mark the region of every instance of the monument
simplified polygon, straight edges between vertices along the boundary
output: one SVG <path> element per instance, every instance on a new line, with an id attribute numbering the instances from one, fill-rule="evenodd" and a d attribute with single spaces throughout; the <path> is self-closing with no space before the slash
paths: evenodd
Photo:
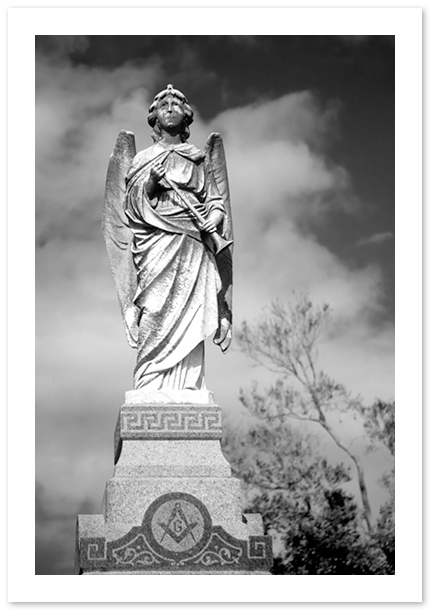
<path id="1" fill-rule="evenodd" d="M 103 230 L 128 344 L 137 350 L 133 389 L 126 392 L 125 403 L 120 410 L 114 437 L 114 476 L 107 482 L 101 515 L 79 515 L 77 523 L 75 572 L 80 575 L 145 574 L 268 574 L 272 564 L 272 540 L 264 534 L 260 514 L 242 514 L 240 481 L 231 476 L 231 470 L 219 447 L 222 434 L 221 410 L 205 383 L 204 341 L 214 334 L 213 342 L 224 352 L 230 347 L 232 333 L 232 257 L 233 237 L 229 190 L 223 143 L 219 133 L 210 134 L 203 152 L 187 143 L 194 114 L 184 94 L 170 86 L 156 95 L 149 109 L 148 122 L 152 129 L 153 146 L 136 154 L 134 135 L 126 131 L 120 132 L 108 166 L 103 219 Z"/>

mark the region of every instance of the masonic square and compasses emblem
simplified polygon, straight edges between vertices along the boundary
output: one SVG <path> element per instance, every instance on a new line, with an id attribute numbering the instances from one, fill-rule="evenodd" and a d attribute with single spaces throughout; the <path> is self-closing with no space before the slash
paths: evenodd
<path id="1" fill-rule="evenodd" d="M 107 571 L 111 569 L 142 573 L 161 572 L 166 569 L 169 573 L 178 573 L 182 570 L 198 573 L 220 573 L 226 570 L 230 573 L 268 572 L 273 563 L 270 537 L 262 535 L 250 536 L 247 540 L 236 538 L 219 525 L 213 525 L 209 510 L 200 499 L 190 494 L 181 492 L 170 492 L 160 496 L 151 503 L 144 514 L 142 524 L 134 526 L 125 534 L 118 539 L 107 540 L 105 536 L 82 538 L 80 552 L 80 560 L 82 567 L 87 573 Z"/>
<path id="2" fill-rule="evenodd" d="M 155 550 L 164 556 L 177 557 L 182 554 L 193 555 L 199 552 L 207 543 L 210 537 L 211 529 L 211 519 L 205 505 L 192 495 L 177 492 L 164 495 L 152 503 L 145 516 L 145 521 L 148 527 L 147 533 L 148 541 Z"/>
<path id="3" fill-rule="evenodd" d="M 190 535 L 195 544 L 196 540 L 192 530 L 199 525 L 198 521 L 188 523 L 187 517 L 183 510 L 180 502 L 176 502 L 167 523 L 160 521 L 158 525 L 165 531 L 160 541 L 162 544 L 166 535 L 170 536 L 177 544 L 181 543 L 186 536 Z"/>

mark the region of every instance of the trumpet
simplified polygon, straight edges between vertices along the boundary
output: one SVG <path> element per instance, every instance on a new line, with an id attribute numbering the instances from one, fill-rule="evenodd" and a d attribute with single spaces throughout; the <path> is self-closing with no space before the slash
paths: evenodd
<path id="1" fill-rule="evenodd" d="M 174 183 L 164 174 L 163 179 L 178 196 L 183 204 L 186 206 L 195 217 L 200 224 L 204 223 L 205 219 L 192 204 L 183 197 L 180 191 Z M 214 253 L 216 255 L 226 248 L 233 244 L 233 240 L 227 240 L 222 237 L 218 233 L 214 232 L 215 233 L 205 233 L 213 243 Z"/>

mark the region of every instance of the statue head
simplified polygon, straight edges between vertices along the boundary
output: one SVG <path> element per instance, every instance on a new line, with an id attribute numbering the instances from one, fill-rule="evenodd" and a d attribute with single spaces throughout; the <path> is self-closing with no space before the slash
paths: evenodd
<path id="1" fill-rule="evenodd" d="M 159 123 L 158 112 L 160 106 L 162 102 L 170 98 L 175 101 L 180 103 L 183 113 L 181 139 L 184 143 L 189 137 L 190 133 L 189 126 L 193 121 L 193 111 L 189 104 L 187 99 L 184 94 L 169 84 L 166 89 L 158 93 L 155 97 L 149 109 L 147 121 L 153 129 L 151 136 L 155 142 L 159 141 L 161 137 L 161 128 Z"/>

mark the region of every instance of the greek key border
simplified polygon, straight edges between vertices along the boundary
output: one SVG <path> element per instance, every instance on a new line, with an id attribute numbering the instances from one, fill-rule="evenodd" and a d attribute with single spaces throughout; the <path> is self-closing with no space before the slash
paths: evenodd
<path id="1" fill-rule="evenodd" d="M 149 405 L 123 406 L 120 411 L 115 431 L 114 444 L 115 463 L 119 457 L 123 440 L 153 440 L 196 439 L 219 440 L 222 436 L 222 423 L 221 408 L 217 405 L 204 405 L 184 404 L 172 405 L 153 404 Z"/>

